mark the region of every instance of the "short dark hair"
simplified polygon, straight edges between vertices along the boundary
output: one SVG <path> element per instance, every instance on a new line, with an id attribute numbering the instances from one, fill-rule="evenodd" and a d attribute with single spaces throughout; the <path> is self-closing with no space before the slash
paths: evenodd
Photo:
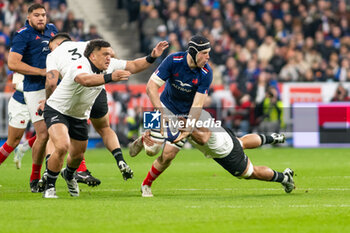
<path id="1" fill-rule="evenodd" d="M 35 3 L 31 5 L 30 6 L 28 9 L 28 14 L 33 12 L 34 10 L 39 9 L 44 9 L 46 11 L 45 7 L 44 6 L 44 5 L 37 3 Z"/>
<path id="2" fill-rule="evenodd" d="M 84 56 L 88 58 L 90 55 L 95 49 L 100 50 L 101 48 L 110 47 L 111 47 L 110 43 L 102 39 L 94 39 L 96 40 L 92 40 L 88 43 L 84 52 Z"/>
<path id="3" fill-rule="evenodd" d="M 59 32 L 61 33 L 58 33 L 52 37 L 49 41 L 49 43 L 50 43 L 56 39 L 62 39 L 60 38 L 70 41 L 72 40 L 69 34 L 64 32 Z"/>

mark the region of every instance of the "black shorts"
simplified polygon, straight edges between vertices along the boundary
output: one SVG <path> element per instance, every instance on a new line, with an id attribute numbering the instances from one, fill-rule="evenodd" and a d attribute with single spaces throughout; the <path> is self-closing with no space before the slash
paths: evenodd
<path id="1" fill-rule="evenodd" d="M 67 126 L 70 138 L 81 141 L 85 141 L 88 140 L 88 127 L 87 120 L 82 120 L 78 119 L 62 114 L 56 110 L 45 104 L 44 113 L 44 119 L 48 129 L 54 124 L 61 123 L 62 123 Z"/>
<path id="2" fill-rule="evenodd" d="M 245 154 L 241 145 L 239 141 L 233 132 L 229 129 L 224 129 L 228 132 L 231 137 L 233 141 L 234 146 L 230 154 L 223 158 L 214 158 L 214 160 L 218 163 L 226 170 L 235 176 L 241 176 L 245 170 L 247 166 L 248 162 L 248 158 Z"/>
<path id="3" fill-rule="evenodd" d="M 104 116 L 108 113 L 108 107 L 106 90 L 104 89 L 102 89 L 102 90 L 96 99 L 92 107 L 90 115 L 90 118 L 94 118 L 96 119 L 101 118 Z"/>

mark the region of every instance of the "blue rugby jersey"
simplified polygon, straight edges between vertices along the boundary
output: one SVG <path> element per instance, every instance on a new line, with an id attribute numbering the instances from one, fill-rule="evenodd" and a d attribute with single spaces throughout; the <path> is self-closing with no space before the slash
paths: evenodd
<path id="1" fill-rule="evenodd" d="M 11 52 L 15 52 L 20 54 L 23 56 L 22 61 L 28 65 L 42 69 L 46 67 L 46 58 L 50 51 L 48 45 L 50 38 L 54 36 L 58 32 L 56 28 L 53 24 L 47 24 L 43 34 L 36 30 L 30 26 L 28 21 L 26 21 L 25 26 L 16 32 L 12 42 Z M 45 77 L 41 76 L 25 75 L 24 81 L 23 91 L 35 91 L 40 90 L 45 88 Z"/>
<path id="2" fill-rule="evenodd" d="M 190 69 L 186 60 L 187 52 L 178 52 L 170 55 L 165 59 L 163 61 L 155 72 L 162 80 L 166 81 L 165 87 L 160 97 L 161 102 L 171 111 L 175 114 L 188 114 L 192 105 L 196 92 L 207 94 L 212 81 L 212 71 L 209 65 L 207 64 L 202 68 Z"/>
<path id="3" fill-rule="evenodd" d="M 13 95 L 12 97 L 17 101 L 22 104 L 26 104 L 24 98 L 23 92 L 16 90 Z"/>

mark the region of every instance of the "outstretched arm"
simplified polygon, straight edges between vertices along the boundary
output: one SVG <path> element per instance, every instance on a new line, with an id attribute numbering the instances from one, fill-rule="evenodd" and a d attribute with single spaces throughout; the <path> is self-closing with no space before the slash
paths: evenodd
<path id="1" fill-rule="evenodd" d="M 134 74 L 142 71 L 146 69 L 151 66 L 152 62 L 147 61 L 147 57 L 143 57 L 131 61 L 127 61 L 125 70 L 129 71 Z M 163 52 L 169 45 L 167 41 L 160 41 L 152 51 L 151 55 L 150 53 L 151 58 L 155 59 L 162 55 Z"/>
<path id="2" fill-rule="evenodd" d="M 208 128 L 194 128 L 193 133 L 192 131 L 191 137 L 197 144 L 202 145 L 206 144 L 209 140 L 210 137 L 212 133 L 211 132 Z"/>
<path id="3" fill-rule="evenodd" d="M 75 82 L 87 87 L 98 86 L 106 83 L 106 79 L 105 76 L 107 75 L 99 74 L 94 74 L 83 73 L 79 74 L 74 78 Z M 122 70 L 116 70 L 111 74 L 109 82 L 112 81 L 116 82 L 119 81 L 123 81 L 128 80 L 128 77 L 132 74 L 128 71 Z"/>

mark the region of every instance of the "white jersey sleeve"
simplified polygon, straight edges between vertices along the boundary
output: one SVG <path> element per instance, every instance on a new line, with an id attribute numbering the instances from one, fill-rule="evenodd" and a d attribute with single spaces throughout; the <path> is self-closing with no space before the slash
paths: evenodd
<path id="1" fill-rule="evenodd" d="M 53 70 L 57 70 L 57 71 L 59 70 L 56 61 L 57 56 L 55 56 L 55 52 L 56 50 L 54 51 L 49 54 L 48 55 L 46 61 L 46 71 L 48 72 Z"/>
<path id="2" fill-rule="evenodd" d="M 113 58 L 112 58 L 109 65 L 107 69 L 107 73 L 111 73 L 116 70 L 125 70 L 127 61 L 125 60 L 121 60 Z"/>

